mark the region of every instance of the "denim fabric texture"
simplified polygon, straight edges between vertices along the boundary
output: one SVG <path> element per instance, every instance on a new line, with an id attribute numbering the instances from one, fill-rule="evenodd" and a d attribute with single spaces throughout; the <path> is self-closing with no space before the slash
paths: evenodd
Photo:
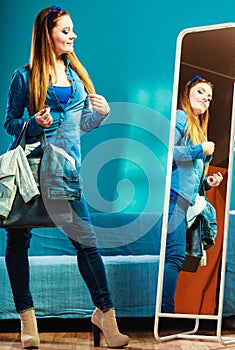
<path id="1" fill-rule="evenodd" d="M 18 190 L 22 197 L 25 203 L 39 196 L 39 191 L 36 183 L 31 171 L 28 161 L 24 152 L 21 146 L 19 146 L 15 149 L 7 152 L 0 156 L 0 218 L 5 219 L 7 218 L 11 210 L 17 190 Z"/>
<path id="2" fill-rule="evenodd" d="M 166 247 L 164 277 L 162 301 L 162 312 L 175 313 L 174 299 L 179 273 L 182 269 L 183 263 L 186 256 L 186 216 L 187 210 L 190 204 L 194 204 L 197 195 L 201 186 L 202 180 L 204 176 L 204 170 L 205 164 L 211 160 L 212 156 L 205 156 L 203 152 L 202 145 L 194 145 L 185 135 L 187 127 L 187 116 L 185 112 L 181 110 L 177 110 L 176 115 L 175 138 L 174 143 L 173 160 L 171 182 L 171 192 L 168 217 L 168 226 Z"/>
<path id="3" fill-rule="evenodd" d="M 73 201 L 71 204 L 74 214 L 75 221 L 73 225 L 63 228 L 69 238 L 77 253 L 77 261 L 80 272 L 90 292 L 94 305 L 102 309 L 108 309 L 113 308 L 113 304 L 108 287 L 106 275 L 102 258 L 97 247 L 95 234 L 90 221 L 90 217 L 84 196 L 83 195 L 81 201 Z M 35 306 L 33 300 L 30 290 L 29 275 L 29 267 L 28 250 L 30 246 L 30 240 L 32 236 L 30 229 L 14 229 L 8 230 L 6 253 L 6 263 L 14 298 L 17 313 Z"/>
<path id="4" fill-rule="evenodd" d="M 166 246 L 165 260 L 164 273 L 163 290 L 162 299 L 162 312 L 175 313 L 174 299 L 178 278 L 179 273 L 181 269 L 186 256 L 186 213 L 189 205 L 186 201 L 180 200 L 181 198 L 177 198 L 171 195 L 170 198 L 169 208 L 168 223 L 168 228 Z"/>
<path id="5" fill-rule="evenodd" d="M 29 272 L 28 249 L 30 246 L 31 231 L 28 229 L 13 229 L 8 232 L 6 252 L 5 256 L 6 264 L 13 294 L 15 306 L 17 312 L 21 312 L 32 309 L 34 305 L 30 289 L 29 278 Z"/>
<path id="6" fill-rule="evenodd" d="M 75 168 L 75 164 L 72 157 L 68 157 L 68 154 L 61 149 L 51 144 L 49 144 L 45 147 L 41 162 L 40 179 L 40 185 L 41 191 L 43 198 L 48 199 L 62 199 L 70 201 L 81 200 L 82 182 L 78 169 Z"/>
<path id="7" fill-rule="evenodd" d="M 65 195 L 70 185 L 74 198 L 80 196 L 80 185 L 78 178 L 81 162 L 80 139 L 80 130 L 89 131 L 99 126 L 104 119 L 102 115 L 89 108 L 88 95 L 81 80 L 73 70 L 70 62 L 65 58 L 67 78 L 71 81 L 72 92 L 66 104 L 61 105 L 50 82 L 46 97 L 45 105 L 49 107 L 53 120 L 52 125 L 44 131 L 53 151 L 51 155 L 60 148 L 71 157 L 65 167 L 68 171 L 64 189 Z M 94 305 L 103 310 L 113 308 L 113 304 L 107 283 L 106 275 L 102 259 L 96 243 L 96 236 L 90 221 L 90 217 L 84 196 L 80 200 L 70 201 L 74 216 L 74 222 L 71 226 L 64 228 L 77 252 L 78 267 L 90 292 Z M 14 297 L 15 305 L 18 312 L 34 307 L 29 285 L 29 268 L 28 251 L 32 231 L 26 230 L 8 230 L 8 238 L 6 252 L 6 262 Z M 10 86 L 4 126 L 7 132 L 13 136 L 12 143 L 20 133 L 24 122 L 23 116 L 25 108 L 28 109 L 29 101 L 29 65 L 15 70 Z M 35 116 L 31 116 L 26 135 L 26 144 L 32 144 L 39 141 L 44 130 L 35 122 Z M 64 174 L 61 167 L 52 165 L 50 173 L 44 173 L 48 176 L 55 171 L 52 181 L 55 189 L 49 191 L 49 196 L 57 197 L 56 189 L 61 183 L 61 178 Z M 31 154 L 35 157 L 43 152 L 39 145 Z M 60 180 L 54 179 L 60 174 Z"/>
<path id="8" fill-rule="evenodd" d="M 56 95 L 52 85 L 50 82 L 46 98 L 45 105 L 50 108 L 50 112 L 53 118 L 53 123 L 49 128 L 44 129 L 36 123 L 35 116 L 31 116 L 28 127 L 26 140 L 27 144 L 38 142 L 40 134 L 45 130 L 46 135 L 52 144 L 63 149 L 74 158 L 76 166 L 79 170 L 81 163 L 80 136 L 80 130 L 87 132 L 99 126 L 104 120 L 103 116 L 94 110 L 89 108 L 89 102 L 87 93 L 81 80 L 73 70 L 69 60 L 65 58 L 67 78 L 72 82 L 72 93 L 68 101 L 63 108 Z M 29 105 L 29 66 L 24 66 L 16 70 L 13 74 L 8 94 L 8 99 L 7 104 L 5 121 L 4 126 L 8 134 L 13 136 L 11 145 L 19 134 L 22 128 L 24 121 L 23 117 L 25 108 L 28 109 Z"/>
<path id="9" fill-rule="evenodd" d="M 176 127 L 174 144 L 173 161 L 171 184 L 171 189 L 186 199 L 193 205 L 200 186 L 201 180 L 203 173 L 204 165 L 211 161 L 211 156 L 205 156 L 203 152 L 201 144 L 197 145 L 193 145 L 184 135 L 186 130 L 187 116 L 185 112 L 181 110 L 178 110 L 176 116 Z"/>
<path id="10" fill-rule="evenodd" d="M 217 225 L 216 210 L 208 200 L 206 200 L 206 205 L 205 209 L 201 212 L 202 220 L 202 231 L 201 236 L 203 243 L 205 251 L 206 250 L 213 246 L 215 242 L 215 239 L 217 235 Z"/>

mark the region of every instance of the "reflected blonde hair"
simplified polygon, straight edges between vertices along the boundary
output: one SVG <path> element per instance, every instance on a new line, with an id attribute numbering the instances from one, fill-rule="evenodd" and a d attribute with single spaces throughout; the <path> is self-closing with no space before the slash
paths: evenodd
<path id="1" fill-rule="evenodd" d="M 190 102 L 189 94 L 192 87 L 202 82 L 208 84 L 213 90 L 213 84 L 198 75 L 191 80 L 187 83 L 184 89 L 181 100 L 180 99 L 179 109 L 184 110 L 187 115 L 187 126 L 185 136 L 192 141 L 193 145 L 199 144 L 207 140 L 207 133 L 209 117 L 209 111 L 208 109 L 202 114 L 197 117 L 194 115 Z"/>
<path id="2" fill-rule="evenodd" d="M 30 115 L 33 115 L 45 106 L 46 98 L 46 94 L 49 86 L 50 74 L 50 69 L 56 76 L 55 66 L 53 58 L 53 43 L 51 37 L 51 33 L 60 18 L 66 15 L 70 15 L 68 12 L 62 9 L 52 11 L 52 7 L 47 7 L 38 14 L 35 20 L 32 35 L 30 59 L 30 86 L 29 84 L 30 94 L 29 109 Z M 86 70 L 77 57 L 74 52 L 66 55 L 66 56 L 70 61 L 74 70 L 78 75 L 82 81 L 88 93 L 96 93 L 92 82 Z"/>

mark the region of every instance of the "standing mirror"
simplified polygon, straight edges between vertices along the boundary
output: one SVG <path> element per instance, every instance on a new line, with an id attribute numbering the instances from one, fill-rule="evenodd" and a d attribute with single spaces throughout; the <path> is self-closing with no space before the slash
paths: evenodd
<path id="1" fill-rule="evenodd" d="M 172 103 L 171 124 L 165 199 L 165 205 L 163 219 L 161 248 L 156 305 L 155 325 L 154 330 L 155 338 L 159 341 L 171 340 L 175 338 L 205 339 L 216 340 L 225 345 L 235 341 L 235 339 L 228 339 L 221 336 L 221 330 L 223 303 L 227 240 L 231 190 L 234 137 L 234 92 L 235 70 L 235 23 L 228 23 L 219 25 L 190 28 L 185 30 L 180 33 L 177 40 L 174 83 Z M 175 127 L 176 111 L 184 86 L 195 76 L 201 76 L 214 84 L 213 99 L 209 109 L 210 115 L 208 130 L 208 140 L 215 142 L 215 151 L 207 174 L 212 174 L 220 171 L 224 178 L 220 185 L 209 190 L 206 195 L 216 210 L 218 230 L 214 246 L 206 252 L 206 265 L 198 268 L 195 273 L 180 271 L 175 298 L 175 314 L 161 312 L 161 308 L 166 240 L 169 203 Z M 193 330 L 165 336 L 161 336 L 159 329 L 159 319 L 164 318 L 173 318 L 192 319 L 196 321 Z M 199 321 L 203 319 L 217 321 L 217 331 L 216 336 L 196 335 L 199 325 Z"/>

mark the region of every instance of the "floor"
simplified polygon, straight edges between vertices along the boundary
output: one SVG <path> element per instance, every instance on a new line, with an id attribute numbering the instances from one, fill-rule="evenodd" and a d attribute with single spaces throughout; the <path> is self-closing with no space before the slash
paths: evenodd
<path id="1" fill-rule="evenodd" d="M 125 320 L 118 320 L 120 330 L 129 335 L 130 339 L 129 345 L 125 348 L 129 350 L 138 350 L 142 349 L 149 350 L 160 350 L 164 349 L 171 350 L 197 350 L 195 349 L 203 350 L 214 349 L 212 350 L 223 349 L 235 349 L 235 330 L 227 329 L 223 329 L 222 335 L 228 337 L 234 337 L 234 344 L 225 346 L 216 341 L 202 341 L 197 339 L 193 340 L 177 339 L 170 341 L 159 342 L 155 339 L 153 331 L 154 319 L 127 319 Z M 104 337 L 101 338 L 101 346 L 93 348 L 93 336 L 90 327 L 89 320 L 81 322 L 77 320 L 68 320 L 64 321 L 58 320 L 39 320 L 38 323 L 41 343 L 40 350 L 69 350 L 108 349 Z M 0 320 L 0 350 L 11 350 L 22 349 L 19 330 L 20 324 L 18 320 L 4 321 Z M 159 335 L 163 336 L 190 329 L 183 323 L 176 325 L 163 325 Z M 198 332 L 206 336 L 215 335 L 214 325 L 204 324 Z"/>

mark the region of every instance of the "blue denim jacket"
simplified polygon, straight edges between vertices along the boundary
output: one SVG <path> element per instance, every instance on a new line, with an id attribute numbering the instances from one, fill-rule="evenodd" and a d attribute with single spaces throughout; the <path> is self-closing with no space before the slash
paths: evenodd
<path id="1" fill-rule="evenodd" d="M 176 119 L 175 138 L 174 142 L 173 161 L 172 172 L 171 185 L 171 189 L 180 195 L 193 204 L 199 189 L 203 175 L 204 169 L 204 165 L 210 161 L 213 157 L 204 155 L 203 150 L 201 144 L 195 145 L 188 141 L 184 135 L 186 130 L 187 116 L 185 112 L 181 110 L 177 110 Z"/>
<path id="2" fill-rule="evenodd" d="M 53 86 L 49 83 L 45 104 L 50 110 L 53 120 L 51 127 L 45 129 L 38 125 L 35 120 L 35 116 L 31 116 L 28 125 L 26 137 L 26 144 L 32 144 L 39 141 L 44 130 L 49 143 L 64 150 L 75 161 L 71 163 L 66 158 L 63 175 L 61 172 L 63 157 L 59 157 L 60 161 L 51 163 L 51 154 L 56 152 L 49 147 L 43 156 L 43 167 L 41 167 L 41 176 L 43 180 L 43 185 L 47 184 L 46 192 L 48 197 L 52 199 L 62 198 L 66 195 L 68 200 L 80 199 L 81 180 L 79 174 L 81 162 L 80 137 L 80 130 L 85 131 L 89 131 L 99 126 L 105 118 L 89 107 L 89 102 L 87 93 L 82 82 L 78 76 L 74 71 L 69 60 L 65 58 L 67 78 L 72 82 L 72 93 L 65 107 L 62 107 L 56 96 Z M 9 90 L 5 120 L 4 126 L 6 130 L 13 138 L 9 148 L 10 149 L 21 130 L 25 119 L 28 119 L 29 115 L 29 66 L 24 66 L 16 70 L 13 74 Z M 42 154 L 42 149 L 39 145 L 32 153 L 31 156 L 38 156 Z M 25 117 L 25 111 L 28 111 L 28 115 Z"/>
<path id="3" fill-rule="evenodd" d="M 63 108 L 56 97 L 53 86 L 50 82 L 46 97 L 45 105 L 51 108 L 51 113 L 53 120 L 52 124 L 49 128 L 44 129 L 36 123 L 35 116 L 31 116 L 27 132 L 26 143 L 30 144 L 38 141 L 38 136 L 45 130 L 46 135 L 50 142 L 62 148 L 70 154 L 75 160 L 77 169 L 81 163 L 80 138 L 80 130 L 87 132 L 99 126 L 105 118 L 97 112 L 89 108 L 89 102 L 87 93 L 82 82 L 78 76 L 74 71 L 69 60 L 65 57 L 66 67 L 66 73 L 68 78 L 72 83 L 72 93 L 65 107 Z M 12 143 L 19 134 L 22 128 L 25 116 L 25 109 L 28 110 L 29 104 L 29 66 L 24 66 L 16 70 L 13 74 L 9 90 L 4 127 L 8 134 L 13 136 Z"/>

